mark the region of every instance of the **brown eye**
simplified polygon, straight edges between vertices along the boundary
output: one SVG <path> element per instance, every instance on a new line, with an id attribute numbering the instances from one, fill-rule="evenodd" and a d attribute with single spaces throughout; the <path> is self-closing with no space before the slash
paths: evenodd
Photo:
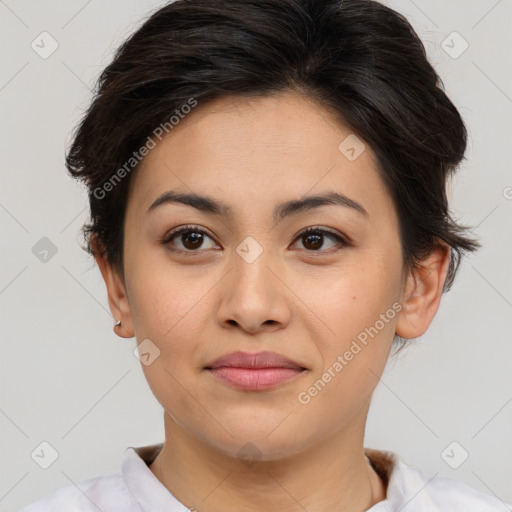
<path id="1" fill-rule="evenodd" d="M 179 252 L 200 253 L 200 249 L 211 249 L 216 247 L 214 240 L 205 231 L 194 225 L 190 225 L 172 230 L 161 242 L 164 246 L 169 246 L 170 250 Z M 304 249 L 308 252 L 329 253 L 334 252 L 329 249 L 346 247 L 350 244 L 340 235 L 329 230 L 315 227 L 310 227 L 299 234 L 296 238 L 297 241 L 301 241 Z M 325 247 L 326 243 L 326 239 L 332 241 L 330 247 Z M 211 241 L 209 247 L 207 240 Z"/>
<path id="2" fill-rule="evenodd" d="M 181 240 L 184 246 L 188 249 L 193 250 L 201 247 L 203 243 L 203 236 L 201 233 L 190 231 L 191 232 L 181 233 Z"/>
<path id="3" fill-rule="evenodd" d="M 299 234 L 296 240 L 301 240 L 305 249 L 310 252 L 314 251 L 317 252 L 329 252 L 324 248 L 325 239 L 328 238 L 335 241 L 334 248 L 336 245 L 344 247 L 348 245 L 345 239 L 336 233 L 323 229 L 312 227 L 314 228 L 308 228 Z"/>
<path id="4" fill-rule="evenodd" d="M 186 226 L 172 231 L 162 240 L 162 244 L 167 245 L 172 245 L 171 250 L 174 250 L 188 252 L 198 252 L 198 249 L 207 249 L 212 247 L 204 247 L 206 238 L 207 239 L 213 240 L 206 232 L 195 226 Z M 176 247 L 176 243 L 181 244 L 181 248 L 179 245 Z"/>

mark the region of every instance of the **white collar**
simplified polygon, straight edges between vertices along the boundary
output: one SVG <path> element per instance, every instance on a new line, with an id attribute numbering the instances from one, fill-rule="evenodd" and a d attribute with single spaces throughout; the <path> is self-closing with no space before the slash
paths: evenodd
<path id="1" fill-rule="evenodd" d="M 501 512 L 507 510 L 507 505 L 497 498 L 480 492 L 456 480 L 434 476 L 428 476 L 418 469 L 408 466 L 393 452 L 365 448 L 364 452 L 369 458 L 374 468 L 387 483 L 387 497 L 366 511 L 368 512 L 431 512 L 451 510 L 449 512 L 482 512 Z M 144 512 L 188 512 L 191 510 L 178 501 L 150 470 L 149 466 L 163 447 L 163 443 L 145 446 L 126 448 L 122 459 L 121 472 L 128 490 Z"/>

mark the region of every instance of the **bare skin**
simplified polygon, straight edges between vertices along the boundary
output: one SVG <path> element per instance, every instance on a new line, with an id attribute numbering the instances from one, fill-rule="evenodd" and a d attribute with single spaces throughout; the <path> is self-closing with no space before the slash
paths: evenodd
<path id="1" fill-rule="evenodd" d="M 260 511 L 363 511 L 386 498 L 386 487 L 368 463 L 363 450 L 365 425 L 372 395 L 388 359 L 395 333 L 411 339 L 424 334 L 438 310 L 450 255 L 445 246 L 434 249 L 421 268 L 412 271 L 403 266 L 397 214 L 389 194 L 378 173 L 376 159 L 369 146 L 352 162 L 337 147 L 352 132 L 324 109 L 303 96 L 292 92 L 266 98 L 224 98 L 195 108 L 145 158 L 132 183 L 125 220 L 124 265 L 126 281 L 99 255 L 95 257 L 106 283 L 111 311 L 123 323 L 115 332 L 125 338 L 136 337 L 138 343 L 149 338 L 161 354 L 143 370 L 151 390 L 164 409 L 165 443 L 150 469 L 180 502 L 201 512 Z M 238 350 L 249 352 L 274 351 L 300 363 L 306 370 L 289 381 L 263 391 L 240 390 L 217 378 L 204 368 L 214 359 Z M 343 194 L 363 207 L 366 214 L 350 206 L 326 205 L 291 215 L 276 222 L 271 213 L 278 203 L 332 191 Z M 183 204 L 167 203 L 147 212 L 153 201 L 167 190 L 205 195 L 230 206 L 232 217 L 221 217 Z M 338 372 L 332 366 L 366 328 L 378 325 L 380 329 Z M 178 236 L 164 244 L 160 241 L 174 228 L 191 224 L 204 232 L 201 242 L 192 245 L 190 233 Z M 249 236 L 263 251 L 250 263 L 236 251 Z M 308 227 L 325 228 L 348 241 L 342 244 L 326 232 L 315 239 L 301 234 Z M 249 446 L 256 447 L 254 462 L 247 463 L 240 454 Z M 316 394 L 307 392 L 321 378 L 329 381 Z M 390 319 L 393 304 L 401 306 Z M 330 367 L 330 379 L 323 377 Z"/>

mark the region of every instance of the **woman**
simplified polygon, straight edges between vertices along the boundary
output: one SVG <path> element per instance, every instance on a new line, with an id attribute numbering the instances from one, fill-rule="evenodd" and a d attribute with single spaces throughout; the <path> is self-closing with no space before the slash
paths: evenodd
<path id="1" fill-rule="evenodd" d="M 328 511 L 504 511 L 504 502 L 453 480 L 431 477 L 403 463 L 395 453 L 364 448 L 363 441 L 370 400 L 393 347 L 425 333 L 437 312 L 442 294 L 451 287 L 462 255 L 479 247 L 449 215 L 445 186 L 466 153 L 466 129 L 409 22 L 388 7 L 370 0 L 179 0 L 159 9 L 125 42 L 100 77 L 97 93 L 77 132 L 66 159 L 69 172 L 88 186 L 92 222 L 84 227 L 87 243 L 105 281 L 116 334 L 126 339 L 136 337 L 142 368 L 152 391 L 164 410 L 165 443 L 126 449 L 119 473 L 91 478 L 77 486 L 68 486 L 25 508 L 24 512 L 69 510 Z"/>

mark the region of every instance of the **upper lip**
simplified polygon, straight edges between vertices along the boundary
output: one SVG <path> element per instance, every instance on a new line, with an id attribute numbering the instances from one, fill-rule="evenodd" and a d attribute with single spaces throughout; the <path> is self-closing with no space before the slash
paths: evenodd
<path id="1" fill-rule="evenodd" d="M 213 369 L 221 367 L 232 367 L 257 369 L 270 368 L 289 368 L 301 370 L 307 369 L 298 363 L 280 354 L 272 352 L 266 351 L 256 353 L 252 353 L 237 351 L 221 357 L 208 364 L 205 369 Z"/>

